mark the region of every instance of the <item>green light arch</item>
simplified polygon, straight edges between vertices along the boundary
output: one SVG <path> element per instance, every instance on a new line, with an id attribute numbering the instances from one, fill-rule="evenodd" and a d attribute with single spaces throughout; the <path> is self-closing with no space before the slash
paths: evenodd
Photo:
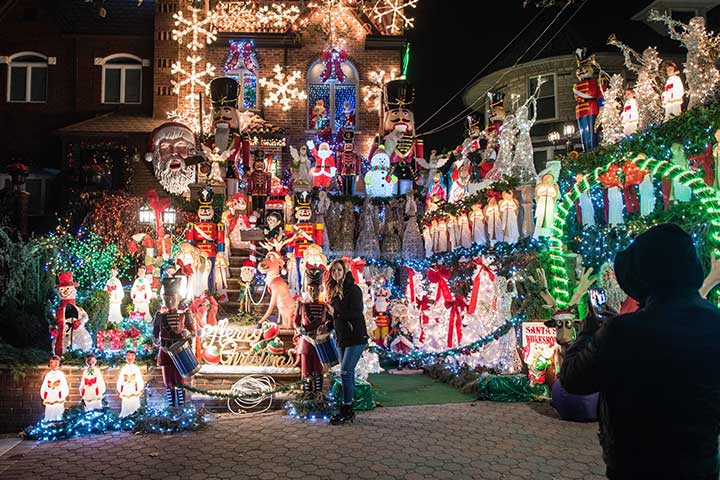
<path id="1" fill-rule="evenodd" d="M 567 269 L 565 244 L 562 239 L 566 222 L 576 200 L 593 186 L 597 184 L 599 176 L 607 172 L 608 168 L 618 161 L 613 161 L 604 166 L 596 168 L 592 173 L 585 175 L 582 181 L 576 183 L 570 191 L 564 195 L 559 203 L 549 239 L 549 278 L 553 296 L 557 303 L 559 308 L 567 308 L 572 293 L 569 286 L 569 273 Z M 713 189 L 705 184 L 702 177 L 691 171 L 668 161 L 651 158 L 636 159 L 635 163 L 643 170 L 649 170 L 652 176 L 657 179 L 668 177 L 690 188 L 694 196 L 700 200 L 706 210 L 709 224 L 708 233 L 708 243 L 715 255 L 720 257 L 720 202 Z"/>

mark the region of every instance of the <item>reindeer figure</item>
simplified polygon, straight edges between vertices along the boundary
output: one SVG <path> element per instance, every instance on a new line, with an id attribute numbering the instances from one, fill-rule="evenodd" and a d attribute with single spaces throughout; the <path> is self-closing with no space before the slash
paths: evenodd
<path id="1" fill-rule="evenodd" d="M 544 322 L 545 326 L 556 329 L 556 344 L 545 376 L 547 385 L 552 385 L 556 379 L 557 369 L 563 362 L 566 347 L 573 341 L 575 334 L 575 329 L 580 322 L 575 308 L 595 281 L 595 279 L 589 279 L 593 271 L 591 267 L 584 271 L 572 296 L 565 309 L 559 309 L 553 296 L 549 292 L 547 279 L 544 271 L 539 268 L 536 272 L 538 279 L 531 278 L 534 282 L 539 284 L 541 288 L 540 294 L 545 303 L 544 307 L 554 311 L 552 317 Z"/>

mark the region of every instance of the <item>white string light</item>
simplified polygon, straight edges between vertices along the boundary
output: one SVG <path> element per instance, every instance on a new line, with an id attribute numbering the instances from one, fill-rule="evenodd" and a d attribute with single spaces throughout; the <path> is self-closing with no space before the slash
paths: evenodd
<path id="1" fill-rule="evenodd" d="M 389 78 L 386 79 L 386 71 L 382 70 L 372 71 L 367 76 L 369 85 L 362 87 L 363 95 L 363 101 L 369 111 L 379 111 L 381 102 L 383 85 L 388 82 L 397 78 L 397 70 L 393 69 L 390 73 Z"/>
<path id="2" fill-rule="evenodd" d="M 393 34 L 399 34 L 406 30 L 414 27 L 414 18 L 408 16 L 406 9 L 412 8 L 416 8 L 418 0 L 376 0 L 373 6 L 370 10 L 370 16 L 379 24 L 383 27 L 386 33 Z"/>
<path id="3" fill-rule="evenodd" d="M 288 74 L 283 72 L 283 68 L 279 65 L 275 65 L 273 69 L 274 75 L 271 79 L 263 78 L 259 79 L 259 82 L 262 87 L 266 88 L 264 106 L 271 106 L 279 103 L 282 107 L 282 111 L 287 111 L 291 109 L 291 102 L 294 100 L 303 100 L 307 99 L 306 91 L 298 89 L 297 84 L 301 77 L 301 71 L 294 71 Z"/>
<path id="4" fill-rule="evenodd" d="M 187 40 L 186 47 L 194 52 L 204 49 L 206 44 L 210 44 L 217 39 L 217 31 L 213 25 L 217 20 L 217 14 L 209 11 L 204 19 L 199 19 L 199 13 L 202 13 L 202 9 L 195 8 L 191 6 L 189 8 L 191 15 L 189 18 L 184 16 L 182 10 L 173 15 L 175 22 L 176 29 L 172 30 L 172 38 L 177 41 L 181 46 Z"/>

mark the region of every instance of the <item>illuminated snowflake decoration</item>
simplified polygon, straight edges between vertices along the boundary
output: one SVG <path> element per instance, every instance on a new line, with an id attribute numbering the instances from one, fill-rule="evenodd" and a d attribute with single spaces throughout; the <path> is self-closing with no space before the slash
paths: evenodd
<path id="1" fill-rule="evenodd" d="M 203 50 L 206 44 L 210 44 L 217 39 L 217 31 L 213 25 L 217 20 L 217 14 L 210 11 L 204 19 L 200 19 L 203 10 L 190 6 L 189 9 L 191 13 L 191 17 L 185 17 L 182 11 L 177 12 L 173 17 L 175 20 L 175 26 L 179 28 L 172 31 L 172 38 L 182 45 L 187 42 L 185 46 L 192 51 Z"/>
<path id="2" fill-rule="evenodd" d="M 370 11 L 370 16 L 377 22 L 383 25 L 387 33 L 394 34 L 399 34 L 406 30 L 414 27 L 414 18 L 407 15 L 406 9 L 416 7 L 419 0 L 376 0 Z"/>
<path id="3" fill-rule="evenodd" d="M 204 69 L 200 69 L 200 63 L 203 58 L 198 55 L 189 55 L 186 59 L 189 65 L 189 69 L 183 66 L 180 61 L 173 63 L 171 70 L 171 74 L 177 74 L 180 79 L 172 81 L 175 93 L 179 94 L 184 88 L 190 92 L 184 96 L 188 100 L 193 100 L 197 97 L 197 93 L 200 89 L 208 93 L 209 87 L 209 80 L 214 76 L 215 68 L 211 63 L 206 63 Z"/>
<path id="4" fill-rule="evenodd" d="M 369 111 L 379 111 L 382 95 L 383 85 L 389 81 L 397 78 L 397 72 L 393 69 L 390 73 L 389 78 L 386 78 L 386 72 L 382 70 L 373 71 L 368 74 L 368 80 L 370 84 L 362 88 L 363 94 L 363 101 Z"/>
<path id="5" fill-rule="evenodd" d="M 288 30 L 293 23 L 300 17 L 301 12 L 299 7 L 282 3 L 274 3 L 260 7 L 253 1 L 219 1 L 216 8 L 218 20 L 214 23 L 223 31 L 236 32 L 282 32 Z"/>
<path id="6" fill-rule="evenodd" d="M 271 106 L 277 103 L 282 106 L 282 111 L 287 111 L 291 109 L 290 103 L 295 99 L 304 100 L 307 98 L 305 91 L 298 89 L 297 84 L 301 77 L 301 72 L 297 71 L 287 74 L 283 72 L 283 68 L 278 64 L 273 68 L 274 76 L 270 79 L 263 78 L 259 80 L 260 85 L 266 89 L 266 96 L 264 102 L 264 106 Z"/>

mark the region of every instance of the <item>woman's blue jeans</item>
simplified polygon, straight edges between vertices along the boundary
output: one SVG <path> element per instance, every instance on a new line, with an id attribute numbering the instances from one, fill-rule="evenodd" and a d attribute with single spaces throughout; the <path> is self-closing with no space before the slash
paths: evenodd
<path id="1" fill-rule="evenodd" d="M 352 405 L 355 391 L 355 368 L 368 344 L 361 344 L 347 347 L 338 347 L 341 371 L 341 379 L 343 390 L 343 403 L 346 405 Z"/>

